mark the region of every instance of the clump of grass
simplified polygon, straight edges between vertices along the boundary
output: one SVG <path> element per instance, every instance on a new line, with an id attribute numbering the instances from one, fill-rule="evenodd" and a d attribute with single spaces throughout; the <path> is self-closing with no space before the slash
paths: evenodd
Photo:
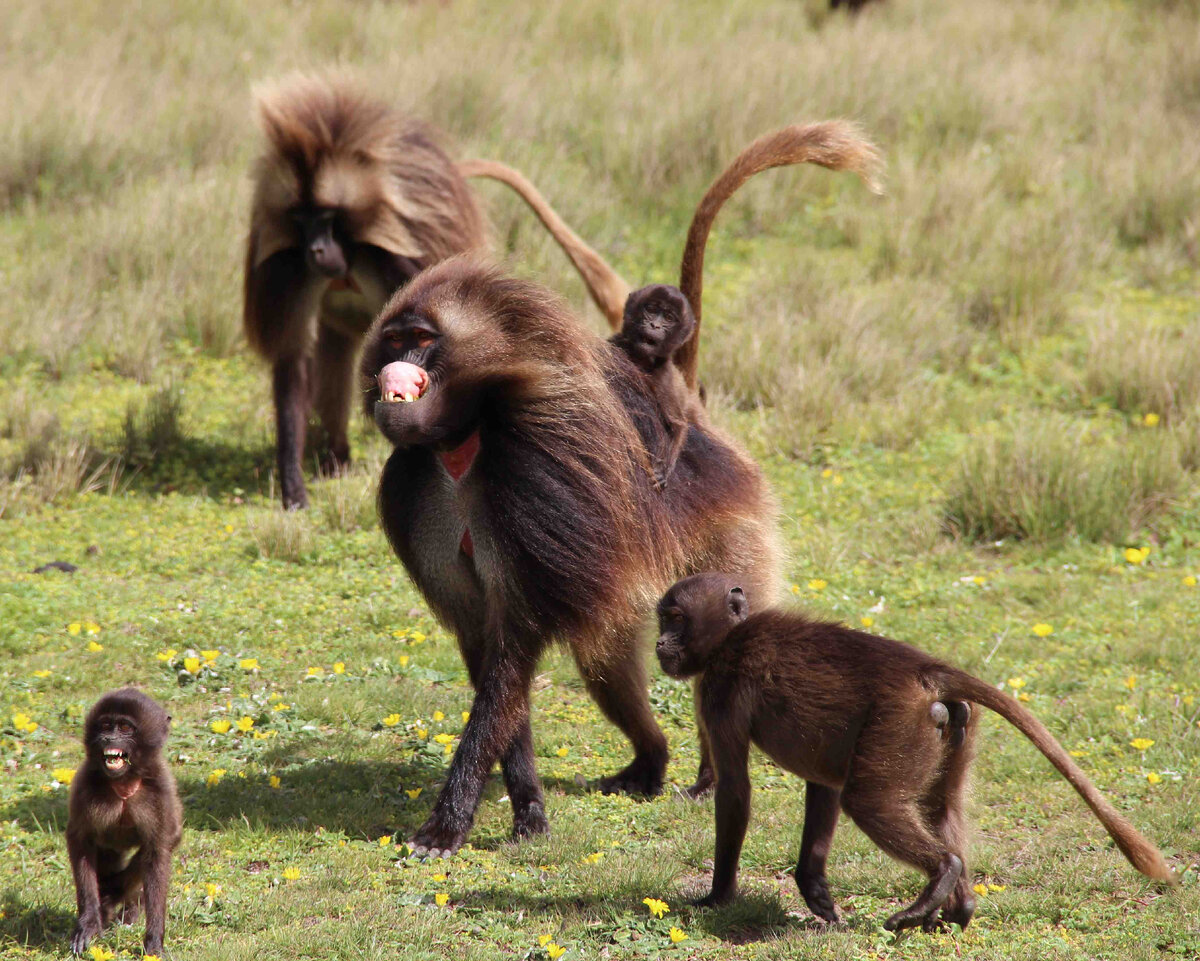
<path id="1" fill-rule="evenodd" d="M 380 470 L 357 469 L 340 477 L 328 479 L 309 488 L 312 508 L 316 513 L 323 528 L 332 532 L 351 532 L 362 529 L 372 529 L 377 525 L 376 494 Z"/>
<path id="2" fill-rule="evenodd" d="M 1061 417 L 1016 418 L 1000 430 L 974 440 L 964 454 L 944 506 L 945 524 L 950 533 L 976 542 L 1012 538 L 1049 542 L 1071 537 L 1100 542 L 1125 542 L 1165 512 L 1187 479 L 1177 449 L 1164 432 L 1105 436 L 1094 424 Z"/>
<path id="3" fill-rule="evenodd" d="M 158 461 L 166 459 L 179 452 L 186 437 L 182 424 L 183 393 L 176 385 L 168 384 L 157 390 L 139 410 L 138 404 L 132 403 L 127 407 L 122 429 L 122 455 L 126 463 L 139 467 L 147 467 Z"/>
<path id="4" fill-rule="evenodd" d="M 1200 320 L 1194 320 L 1182 327 L 1149 326 L 1141 315 L 1121 316 L 1106 319 L 1091 330 L 1082 381 L 1082 385 L 1087 395 L 1105 400 L 1122 411 L 1141 416 L 1151 412 L 1169 422 L 1200 405 L 1200 365 L 1195 362 L 1196 345 L 1200 343 Z"/>
<path id="5" fill-rule="evenodd" d="M 311 518 L 307 512 L 264 509 L 247 515 L 246 525 L 253 542 L 254 556 L 296 563 L 302 561 L 311 551 L 313 539 Z"/>

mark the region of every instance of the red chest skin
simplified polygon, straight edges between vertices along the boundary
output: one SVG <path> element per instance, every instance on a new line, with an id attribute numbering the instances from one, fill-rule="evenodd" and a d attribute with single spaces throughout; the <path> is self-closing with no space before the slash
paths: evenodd
<path id="1" fill-rule="evenodd" d="M 438 454 L 438 458 L 449 475 L 457 483 L 469 469 L 478 453 L 480 448 L 479 430 L 475 430 L 458 448 Z M 474 552 L 473 544 L 469 529 L 464 531 L 460 544 L 460 549 L 468 558 L 473 558 Z"/>

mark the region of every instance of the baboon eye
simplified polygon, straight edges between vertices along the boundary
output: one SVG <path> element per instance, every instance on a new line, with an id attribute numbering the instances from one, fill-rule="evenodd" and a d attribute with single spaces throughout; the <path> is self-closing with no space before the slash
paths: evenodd
<path id="1" fill-rule="evenodd" d="M 431 345 L 436 339 L 436 335 L 430 331 L 423 328 L 413 328 L 412 333 L 415 344 L 418 348 L 425 348 Z"/>

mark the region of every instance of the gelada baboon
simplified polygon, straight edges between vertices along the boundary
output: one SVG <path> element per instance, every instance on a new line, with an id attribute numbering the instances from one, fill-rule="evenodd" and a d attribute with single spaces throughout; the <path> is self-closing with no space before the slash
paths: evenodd
<path id="1" fill-rule="evenodd" d="M 975 907 L 967 866 L 964 800 L 977 720 L 966 709 L 971 702 L 994 710 L 1026 735 L 1079 793 L 1135 868 L 1150 878 L 1173 884 L 1175 877 L 1158 850 L 1113 808 L 1037 718 L 1009 695 L 908 645 L 780 609 L 749 610 L 755 594 L 734 575 L 701 573 L 674 584 L 657 605 L 660 633 L 656 650 L 664 672 L 679 679 L 699 675 L 699 709 L 708 732 L 716 771 L 716 842 L 712 891 L 701 904 L 725 903 L 735 895 L 738 860 L 750 814 L 749 746 L 752 742 L 778 764 L 806 780 L 806 809 L 796 881 L 810 911 L 831 923 L 839 920 L 824 873 L 840 808 L 887 854 L 924 872 L 930 881 L 914 903 L 886 919 L 886 929 L 970 922 Z"/>
<path id="2" fill-rule="evenodd" d="M 705 409 L 698 393 L 688 388 L 679 369 L 672 361 L 677 348 L 694 332 L 695 320 L 686 298 L 677 287 L 658 284 L 642 288 L 630 294 L 625 305 L 622 327 L 609 341 L 626 353 L 636 366 L 648 375 L 661 413 L 666 433 L 667 445 L 650 451 L 653 476 L 659 490 L 666 486 L 685 442 L 690 422 L 702 427 L 708 424 Z"/>
<path id="3" fill-rule="evenodd" d="M 307 505 L 302 460 L 310 411 L 314 406 L 325 433 L 319 459 L 322 471 L 334 474 L 349 461 L 348 423 L 356 353 L 370 322 L 394 292 L 425 266 L 484 245 L 484 220 L 463 176 L 439 146 L 434 132 L 365 94 L 347 79 L 294 76 L 257 91 L 257 107 L 268 147 L 257 164 L 245 263 L 244 328 L 250 345 L 272 366 L 278 472 L 284 506 L 296 509 Z M 592 293 L 598 301 L 620 295 L 622 283 L 602 259 L 571 231 L 544 202 L 540 214 L 589 282 L 601 276 L 614 290 Z M 476 176 L 496 176 L 509 168 L 478 160 Z"/>
<path id="4" fill-rule="evenodd" d="M 104 694 L 87 715 L 84 737 L 86 757 L 71 782 L 67 833 L 68 852 L 75 883 L 78 917 L 70 948 L 78 956 L 117 915 L 123 923 L 133 923 L 144 906 L 146 918 L 144 953 L 162 955 L 171 857 L 182 835 L 182 810 L 173 777 L 160 752 L 169 733 L 170 717 L 151 697 L 131 687 Z"/>
<path id="5" fill-rule="evenodd" d="M 380 515 L 390 541 L 435 614 L 455 632 L 476 693 L 474 707 L 433 812 L 411 841 L 416 853 L 453 853 L 467 836 L 486 779 L 497 758 L 501 761 L 518 837 L 548 830 L 533 759 L 528 691 L 534 667 L 548 642 L 568 642 L 589 690 L 607 716 L 631 739 L 636 756 L 624 770 L 600 781 L 601 789 L 653 794 L 662 790 L 667 744 L 650 711 L 645 670 L 638 640 L 658 592 L 682 573 L 727 564 L 767 598 L 778 588 L 774 503 L 757 466 L 728 439 L 710 427 L 689 429 L 672 484 L 660 494 L 648 474 L 646 451 L 664 443 L 662 418 L 649 380 L 620 349 L 587 333 L 556 297 L 536 284 L 511 278 L 469 256 L 435 265 L 390 300 L 369 336 L 361 365 L 368 409 L 395 447 L 380 482 Z M 844 126 L 820 125 L 841 138 L 840 161 L 825 150 L 816 153 L 829 166 L 863 170 L 875 159 L 872 149 Z M 798 127 L 792 163 L 810 159 L 812 139 Z M 711 777 L 704 759 L 698 787 Z M 755 165 L 743 155 L 740 170 Z"/>

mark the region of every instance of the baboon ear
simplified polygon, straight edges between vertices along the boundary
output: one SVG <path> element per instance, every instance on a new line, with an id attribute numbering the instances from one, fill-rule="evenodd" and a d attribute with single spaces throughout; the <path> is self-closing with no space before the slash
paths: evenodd
<path id="1" fill-rule="evenodd" d="M 736 586 L 729 589 L 726 599 L 727 608 L 736 621 L 742 621 L 749 615 L 749 603 L 742 588 Z"/>

